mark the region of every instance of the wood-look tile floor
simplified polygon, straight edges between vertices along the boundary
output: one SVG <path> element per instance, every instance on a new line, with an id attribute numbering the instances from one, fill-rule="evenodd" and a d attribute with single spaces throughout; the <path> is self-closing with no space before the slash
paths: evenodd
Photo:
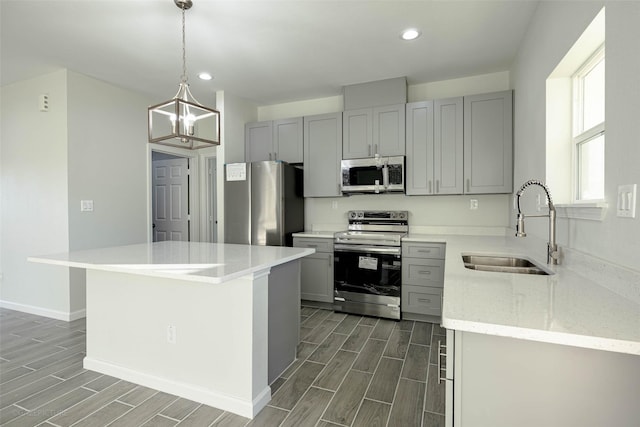
<path id="1" fill-rule="evenodd" d="M 0 425 L 5 426 L 228 426 L 313 426 L 318 427 L 353 426 L 428 427 L 444 425 L 444 386 L 437 383 L 437 341 L 445 339 L 445 331 L 437 325 L 410 321 L 393 321 L 332 312 L 305 306 L 301 311 L 302 315 L 298 358 L 272 385 L 272 399 L 267 407 L 252 420 L 208 406 L 83 369 L 82 360 L 85 354 L 85 320 L 65 322 L 0 308 Z"/>

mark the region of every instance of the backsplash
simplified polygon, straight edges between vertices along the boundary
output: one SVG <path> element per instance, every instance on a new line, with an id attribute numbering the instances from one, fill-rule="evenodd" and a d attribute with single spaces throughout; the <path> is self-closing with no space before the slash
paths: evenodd
<path id="1" fill-rule="evenodd" d="M 305 230 L 310 231 L 335 231 L 344 229 L 347 223 L 347 211 L 352 210 L 409 210 L 409 224 L 412 232 L 424 232 L 419 227 L 446 227 L 445 232 L 450 232 L 459 227 L 474 227 L 478 228 L 495 227 L 500 230 L 509 226 L 510 205 L 511 197 L 505 194 L 491 195 L 425 196 L 408 196 L 401 194 L 381 194 L 377 195 L 354 195 L 347 197 L 325 198 L 305 198 Z M 478 209 L 470 210 L 470 199 L 478 200 Z"/>
<path id="2" fill-rule="evenodd" d="M 562 248 L 563 260 L 563 265 L 570 269 L 574 266 L 578 267 L 575 271 L 581 275 L 597 282 L 602 286 L 623 297 L 640 304 L 640 271 L 630 269 L 616 265 L 604 260 L 574 249 L 566 248 Z"/>

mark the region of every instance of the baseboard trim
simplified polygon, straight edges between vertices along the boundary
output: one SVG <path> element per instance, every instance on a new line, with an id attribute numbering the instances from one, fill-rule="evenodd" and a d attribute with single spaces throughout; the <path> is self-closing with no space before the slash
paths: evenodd
<path id="1" fill-rule="evenodd" d="M 253 401 L 249 401 L 215 392 L 211 390 L 141 372 L 100 360 L 85 357 L 83 363 L 84 368 L 151 388 L 234 413 L 247 418 L 254 418 L 257 413 L 264 408 L 271 399 L 271 390 L 269 386 L 262 390 Z"/>
<path id="2" fill-rule="evenodd" d="M 75 320 L 86 317 L 86 309 L 83 309 L 72 312 L 66 312 L 30 305 L 12 302 L 4 300 L 0 300 L 0 307 L 8 309 L 41 316 L 69 322 Z"/>

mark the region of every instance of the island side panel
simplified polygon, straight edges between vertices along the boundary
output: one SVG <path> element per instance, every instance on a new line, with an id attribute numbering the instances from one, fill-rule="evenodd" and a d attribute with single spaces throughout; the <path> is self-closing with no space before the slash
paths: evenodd
<path id="1" fill-rule="evenodd" d="M 220 284 L 213 284 L 132 274 L 92 270 L 87 270 L 87 354 L 84 368 L 97 371 L 226 410 L 251 418 L 270 400 L 270 390 L 267 383 L 268 349 L 268 270 Z M 173 338 L 168 331 L 169 326 L 173 327 Z"/>
<path id="2" fill-rule="evenodd" d="M 287 263 L 272 267 L 269 277 L 269 324 L 268 328 L 269 338 L 269 356 L 268 379 L 269 384 L 276 380 L 296 358 L 297 346 L 299 342 L 300 304 L 300 260 L 295 260 Z"/>

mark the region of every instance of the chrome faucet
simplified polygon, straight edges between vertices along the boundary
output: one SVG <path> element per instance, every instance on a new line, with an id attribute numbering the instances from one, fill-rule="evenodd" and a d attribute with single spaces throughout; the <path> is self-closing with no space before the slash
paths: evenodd
<path id="1" fill-rule="evenodd" d="M 546 194 L 549 209 L 549 213 L 546 215 L 526 215 L 529 217 L 549 217 L 549 241 L 547 245 L 547 264 L 559 265 L 559 254 L 558 247 L 556 243 L 556 212 L 548 187 L 540 181 L 536 180 L 529 180 L 523 184 L 516 194 L 517 196 L 517 206 L 518 210 L 516 228 L 516 237 L 526 237 L 526 233 L 524 227 L 524 221 L 525 215 L 521 212 L 520 203 L 520 197 L 526 188 L 532 185 L 537 185 L 543 188 Z"/>

